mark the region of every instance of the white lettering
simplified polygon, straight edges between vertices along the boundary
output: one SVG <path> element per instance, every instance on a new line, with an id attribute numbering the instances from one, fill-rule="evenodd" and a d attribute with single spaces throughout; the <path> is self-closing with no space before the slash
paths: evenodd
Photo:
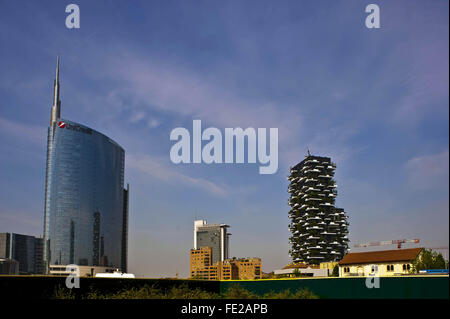
<path id="1" fill-rule="evenodd" d="M 259 168 L 259 174 L 273 174 L 277 172 L 278 168 L 278 128 L 270 128 L 269 133 L 269 146 L 267 143 L 266 128 L 258 128 L 257 131 L 251 127 L 244 130 L 240 127 L 236 128 L 225 128 L 225 132 L 224 145 L 222 139 L 222 134 L 220 130 L 212 127 L 205 129 L 202 134 L 201 120 L 193 120 L 192 153 L 192 163 L 245 163 L 245 149 L 247 145 L 247 163 L 256 163 L 257 156 L 260 163 L 266 165 Z M 171 147 L 170 154 L 170 158 L 172 162 L 176 164 L 183 163 L 191 163 L 191 138 L 190 133 L 187 129 L 179 127 L 172 130 L 170 136 L 170 141 L 178 141 Z M 202 141 L 208 141 L 208 142 L 202 149 Z M 223 151 L 223 144 L 226 150 Z"/>

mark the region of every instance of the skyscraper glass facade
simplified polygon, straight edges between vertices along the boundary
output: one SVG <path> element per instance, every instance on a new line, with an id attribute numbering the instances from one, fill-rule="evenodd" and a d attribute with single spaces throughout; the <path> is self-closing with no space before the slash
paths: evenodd
<path id="1" fill-rule="evenodd" d="M 46 259 L 49 264 L 65 265 L 70 264 L 100 266 L 108 266 L 121 268 L 123 256 L 123 234 L 124 204 L 124 150 L 115 142 L 106 136 L 86 126 L 64 119 L 58 119 L 48 129 L 47 179 L 46 188 L 44 230 L 44 238 L 47 244 Z"/>

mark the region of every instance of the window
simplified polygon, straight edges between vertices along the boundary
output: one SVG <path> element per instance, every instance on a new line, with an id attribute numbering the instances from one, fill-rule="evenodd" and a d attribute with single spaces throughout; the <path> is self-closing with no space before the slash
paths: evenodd
<path id="1" fill-rule="evenodd" d="M 394 271 L 394 265 L 387 265 L 387 271 Z"/>

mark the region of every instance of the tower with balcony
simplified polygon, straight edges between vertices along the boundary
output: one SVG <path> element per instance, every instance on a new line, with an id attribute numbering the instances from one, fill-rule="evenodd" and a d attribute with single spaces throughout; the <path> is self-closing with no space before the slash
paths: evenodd
<path id="1" fill-rule="evenodd" d="M 291 248 L 289 252 L 294 262 L 303 262 L 309 264 L 318 264 L 322 262 L 337 261 L 341 260 L 348 250 L 348 217 L 342 208 L 335 208 L 335 199 L 337 195 L 336 184 L 334 177 L 336 166 L 328 157 L 313 156 L 308 153 L 304 160 L 290 169 L 288 179 L 290 183 L 288 191 L 290 195 L 289 202 L 290 208 L 289 215 L 291 222 L 289 226 L 291 233 L 290 242 Z"/>

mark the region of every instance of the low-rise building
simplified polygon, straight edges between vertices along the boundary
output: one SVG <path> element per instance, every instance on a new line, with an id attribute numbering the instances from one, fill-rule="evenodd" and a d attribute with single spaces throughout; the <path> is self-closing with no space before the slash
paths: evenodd
<path id="1" fill-rule="evenodd" d="M 410 274 L 412 268 L 412 264 L 415 259 L 419 257 L 422 251 L 422 248 L 413 248 L 409 249 L 402 249 L 378 251 L 352 253 L 348 253 L 339 263 L 339 277 L 364 276 L 389 276 Z"/>
<path id="2" fill-rule="evenodd" d="M 113 267 L 95 266 L 78 266 L 79 276 L 82 277 L 95 277 L 99 273 L 113 273 L 119 269 Z M 74 271 L 72 267 L 68 265 L 50 265 L 48 274 L 54 276 L 68 276 L 74 273 Z"/>
<path id="3" fill-rule="evenodd" d="M 228 259 L 214 263 L 212 263 L 212 247 L 203 247 L 198 249 L 191 249 L 190 254 L 190 278 L 196 279 L 213 280 L 234 280 L 238 279 L 245 280 L 262 279 L 261 262 L 261 258 L 252 258 Z"/>
<path id="4" fill-rule="evenodd" d="M 19 264 L 16 260 L 12 259 L 4 258 L 0 258 L 0 275 L 19 275 Z"/>
<path id="5" fill-rule="evenodd" d="M 338 265 L 338 262 L 323 262 L 321 263 L 320 264 L 320 269 L 328 269 L 329 273 L 330 276 L 336 266 Z"/>
<path id="6" fill-rule="evenodd" d="M 217 280 L 219 276 L 218 275 L 218 269 L 217 265 L 212 264 L 212 247 L 203 247 L 198 249 L 191 249 L 190 254 L 190 277 L 196 279 Z"/>
<path id="7" fill-rule="evenodd" d="M 327 268 L 323 269 L 318 265 L 309 265 L 305 263 L 300 262 L 298 263 L 292 263 L 287 265 L 282 269 L 274 270 L 274 275 L 286 277 L 308 276 L 313 277 L 324 277 L 328 276 L 328 272 Z"/>
<path id="8" fill-rule="evenodd" d="M 210 247 L 201 247 L 203 248 L 195 249 L 191 249 L 190 252 L 190 271 L 191 277 L 195 277 L 199 274 L 196 273 L 203 269 L 212 265 L 212 248 Z"/>
<path id="9" fill-rule="evenodd" d="M 44 243 L 42 238 L 38 238 L 33 236 L 13 233 L 0 233 L 0 258 L 5 259 L 11 259 L 18 262 L 18 270 L 20 275 L 39 274 L 44 274 L 43 263 L 43 251 Z"/>
<path id="10" fill-rule="evenodd" d="M 252 258 L 243 258 L 234 260 L 230 260 L 230 263 L 234 263 L 237 267 L 238 277 L 241 280 L 249 280 L 262 279 L 261 263 L 261 259 L 256 257 Z"/>
<path id="11" fill-rule="evenodd" d="M 236 263 L 231 259 L 228 259 L 221 263 L 221 280 L 229 280 L 238 279 L 239 277 L 239 269 Z"/>

